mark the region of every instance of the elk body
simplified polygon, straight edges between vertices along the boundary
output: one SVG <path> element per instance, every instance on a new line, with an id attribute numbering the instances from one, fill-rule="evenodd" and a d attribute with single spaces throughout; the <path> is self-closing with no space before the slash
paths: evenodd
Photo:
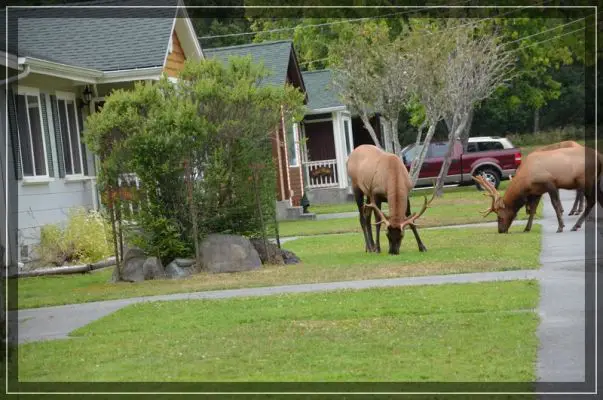
<path id="1" fill-rule="evenodd" d="M 386 228 L 386 233 L 389 243 L 389 254 L 398 254 L 406 227 L 410 227 L 416 240 L 420 253 L 427 250 L 420 238 L 414 222 L 425 212 L 433 198 L 428 202 L 425 196 L 425 202 L 419 213 L 411 214 L 409 195 L 413 187 L 407 169 L 398 156 L 384 151 L 373 145 L 361 145 L 352 151 L 347 162 L 347 172 L 350 177 L 353 191 L 359 212 L 359 217 L 365 241 L 365 251 L 372 252 L 380 252 L 380 225 L 384 224 Z M 371 222 L 371 211 L 375 212 L 376 228 L 376 244 L 373 240 Z M 390 217 L 385 216 L 381 210 L 382 202 L 387 202 L 389 206 Z M 365 195 L 367 204 L 363 204 Z"/>
<path id="2" fill-rule="evenodd" d="M 596 202 L 595 193 L 597 193 L 599 204 L 603 205 L 603 193 L 599 186 L 602 164 L 598 153 L 592 149 L 580 146 L 530 153 L 526 158 L 509 185 L 503 196 L 488 182 L 479 176 L 473 178 L 484 187 L 486 191 L 485 195 L 492 197 L 492 205 L 484 212 L 484 217 L 494 211 L 498 217 L 498 233 L 507 233 L 519 209 L 526 205 L 529 210 L 529 219 L 524 231 L 530 231 L 537 206 L 543 194 L 548 193 L 550 197 L 558 219 L 558 232 L 562 232 L 564 227 L 558 189 L 575 190 L 581 190 L 585 197 L 586 206 L 584 211 L 571 230 L 574 231 L 580 228 L 584 220 Z"/>
<path id="3" fill-rule="evenodd" d="M 571 140 L 569 141 L 564 141 L 545 146 L 539 147 L 532 152 L 537 152 L 555 150 L 561 148 L 570 148 L 574 147 L 579 148 L 583 148 L 583 146 L 576 142 Z M 576 197 L 573 205 L 568 215 L 578 215 L 583 212 L 584 206 L 584 194 L 582 190 L 578 189 L 576 192 Z M 526 213 L 530 214 L 529 206 L 526 204 Z M 561 211 L 563 214 L 563 207 Z"/>

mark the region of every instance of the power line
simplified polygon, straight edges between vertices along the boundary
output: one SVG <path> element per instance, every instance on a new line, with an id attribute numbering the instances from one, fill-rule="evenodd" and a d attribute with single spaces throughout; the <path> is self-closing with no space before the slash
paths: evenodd
<path id="1" fill-rule="evenodd" d="M 502 53 L 502 54 L 506 54 L 518 51 L 526 48 L 531 47 L 559 38 L 575 33 L 581 31 L 585 29 L 585 27 L 582 27 L 575 30 L 559 35 L 528 45 L 519 47 L 515 49 Z"/>
<path id="2" fill-rule="evenodd" d="M 562 27 L 567 26 L 586 19 L 586 17 L 575 20 L 571 21 L 571 22 L 555 26 L 555 27 L 524 37 L 508 42 L 504 44 L 505 46 L 514 43 L 539 35 L 558 29 Z"/>
<path id="3" fill-rule="evenodd" d="M 337 21 L 325 23 L 306 25 L 284 28 L 280 28 L 261 31 L 253 31 L 229 34 L 214 35 L 199 37 L 197 39 L 208 39 L 226 37 L 233 37 L 249 35 L 254 35 L 262 33 L 271 33 L 289 31 L 314 27 L 319 27 L 366 20 L 396 15 L 403 15 L 415 13 L 429 8 L 431 7 L 423 7 L 414 10 L 385 14 L 372 17 L 367 17 Z M 472 0 L 466 0 L 454 5 L 461 5 L 467 3 Z"/>

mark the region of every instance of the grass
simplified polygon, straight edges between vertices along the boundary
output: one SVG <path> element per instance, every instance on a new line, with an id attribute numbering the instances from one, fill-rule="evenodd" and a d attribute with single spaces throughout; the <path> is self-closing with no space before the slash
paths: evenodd
<path id="1" fill-rule="evenodd" d="M 287 243 L 283 246 L 296 253 L 303 262 L 295 265 L 281 266 L 266 266 L 260 270 L 231 274 L 198 274 L 183 280 L 160 280 L 135 283 L 109 283 L 112 270 L 103 270 L 83 275 L 35 277 L 18 280 L 18 307 L 22 309 L 85 302 L 174 293 L 263 286 L 370 279 L 486 271 L 496 271 L 539 267 L 539 261 L 541 242 L 539 225 L 534 225 L 532 232 L 523 234 L 521 227 L 512 228 L 509 234 L 499 235 L 495 228 L 440 229 L 420 231 L 420 235 L 428 250 L 425 254 L 419 252 L 412 233 L 405 235 L 400 255 L 364 253 L 364 239 L 360 233 L 301 238 Z M 382 233 L 383 249 L 387 249 L 387 240 Z"/>
<path id="2" fill-rule="evenodd" d="M 143 303 L 130 306 L 73 332 L 77 339 L 20 345 L 18 374 L 20 382 L 237 382 L 472 382 L 534 382 L 538 342 L 536 334 L 538 316 L 533 310 L 537 305 L 539 288 L 535 281 L 518 281 L 359 290 L 350 290 L 322 293 L 275 295 L 266 297 Z"/>
<path id="3" fill-rule="evenodd" d="M 484 196 L 482 192 L 476 190 L 474 186 L 469 187 L 457 187 L 447 188 L 444 197 L 434 199 L 432 205 L 417 222 L 423 227 L 430 227 L 487 222 L 497 221 L 494 212 L 485 218 L 478 212 L 487 208 L 491 202 L 490 198 Z M 279 233 L 281 237 L 292 236 L 300 236 L 333 233 L 362 232 L 358 217 L 348 217 L 331 220 L 319 220 L 285 221 L 279 223 Z M 357 207 L 354 202 L 320 205 L 311 206 L 311 211 L 320 214 L 338 212 L 357 212 Z M 411 199 L 411 210 L 418 210 L 422 207 L 424 195 L 431 196 L 431 189 L 413 192 Z M 517 220 L 526 220 L 528 216 L 523 209 L 517 214 Z M 541 218 L 543 204 L 541 200 L 535 219 Z M 503 192 L 508 185 L 509 181 L 503 181 L 498 189 Z M 387 215 L 388 209 L 387 204 L 383 203 L 383 210 Z"/>

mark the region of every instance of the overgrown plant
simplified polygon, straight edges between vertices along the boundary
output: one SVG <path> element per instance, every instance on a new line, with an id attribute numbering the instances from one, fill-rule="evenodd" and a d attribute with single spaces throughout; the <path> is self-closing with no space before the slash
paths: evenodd
<path id="1" fill-rule="evenodd" d="M 110 256 L 112 252 L 110 240 L 110 227 L 106 219 L 100 213 L 93 211 L 88 211 L 83 208 L 74 208 L 69 211 L 66 225 L 51 224 L 41 227 L 40 242 L 36 250 L 42 262 L 46 264 L 60 265 L 76 263 L 89 263 L 99 261 Z"/>

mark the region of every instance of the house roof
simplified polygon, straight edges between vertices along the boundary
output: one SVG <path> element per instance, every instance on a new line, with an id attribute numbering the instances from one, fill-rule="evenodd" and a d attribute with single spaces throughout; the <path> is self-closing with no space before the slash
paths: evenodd
<path id="1" fill-rule="evenodd" d="M 271 74 L 263 80 L 261 85 L 270 85 L 285 86 L 286 78 L 293 47 L 293 43 L 289 40 L 283 40 L 281 41 L 273 41 L 216 48 L 203 48 L 204 55 L 208 58 L 216 58 L 224 62 L 228 61 L 229 57 L 238 56 L 247 56 L 251 55 L 252 62 L 257 63 L 262 62 Z"/>
<path id="2" fill-rule="evenodd" d="M 107 6 L 129 6 L 152 5 L 175 6 L 179 4 L 178 0 L 97 0 L 69 4 L 70 7 L 76 5 L 96 6 L 100 8 L 43 8 L 10 10 L 9 18 L 17 18 L 18 48 L 18 56 L 33 57 L 73 66 L 106 71 L 124 70 L 163 66 L 177 11 L 175 8 L 136 9 L 132 8 L 107 8 Z M 9 44 L 9 49 L 14 49 L 13 45 Z"/>
<path id="3" fill-rule="evenodd" d="M 326 108 L 345 106 L 339 99 L 336 90 L 331 84 L 332 74 L 332 70 L 324 69 L 326 70 L 310 71 L 306 71 L 302 73 L 308 94 L 309 99 L 308 108 L 315 110 Z"/>

